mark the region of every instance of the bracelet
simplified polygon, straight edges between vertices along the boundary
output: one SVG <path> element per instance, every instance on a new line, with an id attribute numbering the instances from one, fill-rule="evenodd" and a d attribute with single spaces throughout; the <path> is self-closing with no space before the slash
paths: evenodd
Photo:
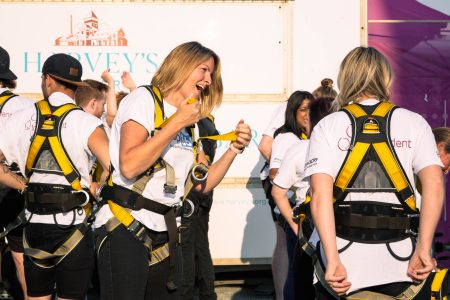
<path id="1" fill-rule="evenodd" d="M 244 148 L 240 149 L 237 148 L 231 143 L 230 142 L 229 149 L 230 150 L 236 154 L 241 154 L 244 150 Z"/>

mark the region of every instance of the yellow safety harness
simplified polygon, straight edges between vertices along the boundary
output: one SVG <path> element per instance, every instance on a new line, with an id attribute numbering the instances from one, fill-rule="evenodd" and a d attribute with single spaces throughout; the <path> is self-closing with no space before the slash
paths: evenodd
<path id="1" fill-rule="evenodd" d="M 17 96 L 17 95 L 12 93 L 11 91 L 7 90 L 4 91 L 4 92 L 0 94 L 0 115 L 1 113 L 3 108 L 6 103 L 12 98 Z"/>
<path id="2" fill-rule="evenodd" d="M 114 230 L 121 224 L 136 238 L 142 242 L 149 252 L 149 266 L 154 265 L 169 257 L 171 271 L 168 279 L 167 286 L 168 290 L 173 290 L 177 288 L 172 279 L 172 272 L 175 266 L 175 246 L 180 240 L 175 217 L 183 215 L 183 204 L 188 202 L 191 207 L 188 216 L 193 213 L 194 207 L 191 201 L 186 198 L 190 191 L 195 185 L 205 181 L 208 173 L 208 169 L 204 164 L 198 163 L 198 159 L 199 140 L 204 139 L 224 140 L 233 141 L 237 140 L 235 131 L 226 134 L 214 136 L 202 137 L 196 140 L 195 137 L 195 125 L 187 128 L 193 143 L 194 165 L 185 183 L 185 192 L 179 205 L 172 206 L 168 206 L 142 196 L 145 187 L 152 175 L 156 172 L 165 169 L 166 171 L 166 182 L 164 185 L 164 192 L 167 193 L 175 194 L 177 189 L 175 178 L 175 172 L 172 166 L 161 157 L 145 172 L 139 176 L 133 185 L 131 190 L 113 183 L 111 174 L 107 185 L 102 190 L 100 195 L 102 199 L 107 201 L 109 207 L 114 217 L 108 220 L 105 227 L 108 234 Z M 156 249 L 152 249 L 152 241 L 146 232 L 146 228 L 131 215 L 131 210 L 145 209 L 163 215 L 167 226 L 169 239 L 167 243 L 161 246 Z M 170 122 L 172 118 L 166 118 L 164 112 L 163 102 L 160 91 L 156 86 L 143 86 L 148 90 L 152 97 L 154 102 L 154 119 L 155 129 L 151 132 L 151 136 L 157 134 L 164 126 Z M 101 240 L 97 241 L 97 251 L 99 252 L 103 243 L 107 236 Z M 192 99 L 190 103 L 197 100 Z"/>
<path id="3" fill-rule="evenodd" d="M 75 166 L 70 159 L 62 143 L 61 136 L 61 129 L 64 119 L 70 112 L 81 109 L 71 102 L 57 107 L 51 106 L 47 100 L 41 100 L 35 104 L 37 109 L 37 116 L 36 127 L 28 153 L 25 172 L 28 180 L 34 172 L 39 173 L 46 173 L 62 175 L 66 178 L 70 185 L 61 185 L 38 183 L 28 183 L 24 196 L 27 210 L 33 213 L 46 215 L 67 212 L 85 207 L 89 203 L 90 197 L 87 191 L 83 189 L 80 181 L 81 177 Z M 36 265 L 45 268 L 50 268 L 55 266 L 63 260 L 78 244 L 83 238 L 93 220 L 92 216 L 87 216 L 83 222 L 75 227 L 74 231 L 65 242 L 52 253 L 30 247 L 26 237 L 26 229 L 23 233 L 25 255 L 29 256 Z"/>

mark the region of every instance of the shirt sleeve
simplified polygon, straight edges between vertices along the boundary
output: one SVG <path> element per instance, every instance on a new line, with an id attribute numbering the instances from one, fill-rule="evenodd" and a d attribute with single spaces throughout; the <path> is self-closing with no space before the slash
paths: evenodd
<path id="1" fill-rule="evenodd" d="M 415 175 L 419 172 L 424 168 L 431 165 L 437 165 L 443 168 L 443 165 L 440 159 L 435 140 L 431 128 L 422 116 L 418 116 L 419 120 L 416 122 L 420 125 L 418 127 L 422 129 L 417 133 L 417 137 L 416 144 L 414 150 L 412 164 Z"/>
<path id="2" fill-rule="evenodd" d="M 272 115 L 269 123 L 265 130 L 264 129 L 263 135 L 269 136 L 273 138 L 274 134 L 275 131 L 284 124 L 285 120 L 285 113 L 287 105 L 287 102 L 286 102 L 279 105 Z"/>
<path id="3" fill-rule="evenodd" d="M 288 189 L 295 184 L 298 179 L 297 176 L 297 169 L 299 165 L 304 165 L 304 155 L 303 158 L 303 162 L 300 162 L 301 158 L 300 152 L 296 151 L 299 147 L 293 146 L 286 153 L 286 155 L 278 170 L 278 172 L 273 182 L 282 188 Z"/>
<path id="4" fill-rule="evenodd" d="M 284 134 L 279 134 L 274 140 L 273 145 L 272 143 L 272 148 L 270 160 L 269 169 L 278 168 L 279 168 L 282 162 L 286 152 L 284 140 Z"/>
<path id="5" fill-rule="evenodd" d="M 310 141 L 309 146 L 306 157 L 305 164 L 305 178 L 317 173 L 324 173 L 329 175 L 334 178 L 334 171 L 333 167 L 335 163 L 333 161 L 333 157 L 331 154 L 336 150 L 332 148 L 326 133 L 328 132 L 325 127 L 324 119 L 315 126 L 310 137 Z"/>
<path id="6" fill-rule="evenodd" d="M 124 98 L 124 103 L 121 103 L 119 110 L 123 105 L 123 110 L 120 116 L 121 125 L 129 120 L 134 121 L 145 127 L 149 134 L 149 136 L 154 129 L 154 101 L 149 91 L 146 88 L 142 87 L 136 89 Z"/>

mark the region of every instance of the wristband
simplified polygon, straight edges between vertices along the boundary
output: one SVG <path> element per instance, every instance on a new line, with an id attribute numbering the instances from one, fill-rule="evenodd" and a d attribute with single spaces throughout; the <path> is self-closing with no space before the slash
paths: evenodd
<path id="1" fill-rule="evenodd" d="M 240 149 L 237 148 L 231 143 L 230 142 L 229 149 L 230 150 L 236 154 L 241 154 L 244 150 L 244 148 Z"/>

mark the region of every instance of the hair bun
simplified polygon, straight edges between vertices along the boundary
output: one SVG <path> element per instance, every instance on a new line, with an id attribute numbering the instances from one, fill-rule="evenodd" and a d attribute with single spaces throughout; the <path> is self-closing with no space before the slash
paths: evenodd
<path id="1" fill-rule="evenodd" d="M 328 78 L 326 78 L 321 81 L 321 86 L 325 88 L 333 88 L 333 80 Z"/>

